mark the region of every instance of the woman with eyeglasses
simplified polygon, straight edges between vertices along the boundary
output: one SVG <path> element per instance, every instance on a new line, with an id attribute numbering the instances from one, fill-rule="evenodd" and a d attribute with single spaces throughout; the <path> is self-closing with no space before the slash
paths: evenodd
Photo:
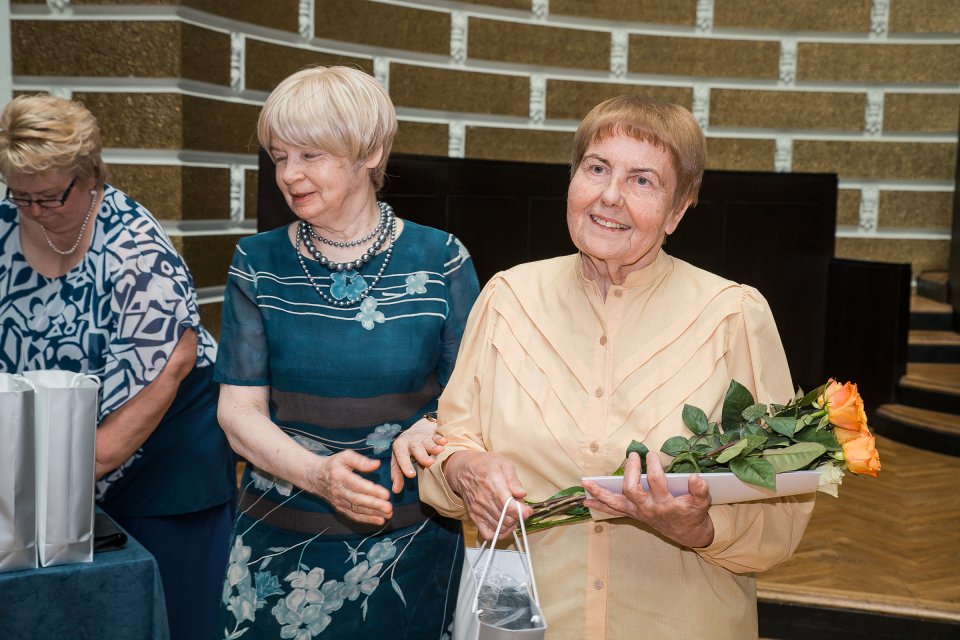
<path id="1" fill-rule="evenodd" d="M 0 179 L 8 186 L 0 210 L 0 371 L 11 373 L 42 369 L 62 369 L 97 375 L 102 381 L 96 444 L 96 503 L 156 556 L 161 571 L 172 639 L 211 637 L 219 601 L 234 510 L 235 480 L 233 457 L 215 417 L 219 391 L 211 378 L 218 345 L 201 324 L 193 281 L 187 267 L 154 217 L 131 197 L 107 183 L 96 118 L 80 103 L 45 95 L 16 97 L 0 113 Z"/>

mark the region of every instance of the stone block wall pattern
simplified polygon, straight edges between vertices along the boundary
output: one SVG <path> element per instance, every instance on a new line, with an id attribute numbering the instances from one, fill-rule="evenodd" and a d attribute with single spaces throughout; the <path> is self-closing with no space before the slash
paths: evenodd
<path id="1" fill-rule="evenodd" d="M 0 7 L 0 28 L 9 30 L 13 76 L 0 79 L 17 94 L 46 91 L 82 100 L 100 118 L 112 181 L 152 209 L 184 252 L 199 285 L 205 321 L 218 319 L 227 265 L 236 239 L 255 230 L 257 171 L 256 117 L 269 91 L 288 74 L 309 65 L 345 64 L 373 75 L 389 89 L 401 120 L 394 151 L 437 156 L 566 163 L 577 122 L 600 100 L 625 93 L 643 93 L 681 104 L 692 110 L 707 132 L 710 169 L 759 171 L 835 172 L 839 178 L 837 248 L 838 256 L 912 263 L 915 271 L 946 268 L 960 112 L 960 2 L 956 0 L 674 0 L 269 0 L 11 0 L 8 10 Z"/>

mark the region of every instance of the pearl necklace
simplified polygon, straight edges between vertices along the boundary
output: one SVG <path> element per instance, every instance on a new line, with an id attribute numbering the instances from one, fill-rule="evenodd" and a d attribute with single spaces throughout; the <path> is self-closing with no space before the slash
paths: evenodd
<path id="1" fill-rule="evenodd" d="M 94 210 L 96 201 L 97 189 L 90 190 L 91 200 L 90 205 L 87 213 L 83 221 L 81 229 L 75 241 L 69 250 L 62 250 L 55 246 L 42 223 L 40 223 L 40 227 L 49 247 L 59 255 L 66 256 L 73 254 L 78 247 L 84 234 L 90 218 Z"/>
<path id="2" fill-rule="evenodd" d="M 318 233 L 311 224 L 306 225 L 309 232 L 310 237 L 330 246 L 345 248 L 363 245 L 383 230 L 386 226 L 388 215 L 389 205 L 384 202 L 378 202 L 378 206 L 380 210 L 380 216 L 378 224 L 364 237 L 355 241 L 345 242 L 336 241 L 325 238 Z"/>
<path id="3" fill-rule="evenodd" d="M 384 243 L 388 234 L 389 228 L 394 218 L 393 210 L 387 203 L 378 203 L 384 216 L 386 225 L 372 245 L 357 259 L 341 263 L 330 260 L 315 246 L 311 239 L 311 225 L 304 220 L 299 223 L 297 234 L 298 242 L 302 242 L 311 256 L 323 266 L 333 271 L 341 272 L 358 269 L 364 264 L 370 261 Z"/>
<path id="4" fill-rule="evenodd" d="M 322 299 L 333 306 L 341 308 L 360 303 L 370 295 L 381 278 L 391 258 L 396 238 L 396 219 L 391 208 L 385 203 L 379 203 L 382 207 L 386 205 L 388 212 L 385 232 L 389 231 L 390 243 L 385 252 L 384 260 L 371 284 L 367 286 L 359 297 L 353 300 L 340 300 L 332 298 L 325 293 L 314 277 L 309 271 L 305 260 L 300 251 L 301 241 L 309 238 L 309 234 L 302 230 L 302 225 L 296 235 L 296 244 L 295 248 L 298 261 L 309 282 Z M 343 263 L 335 266 L 353 265 L 357 263 L 358 269 L 365 261 L 358 260 L 348 263 Z M 338 269 L 331 267 L 328 260 L 327 269 L 335 270 L 342 273 L 345 269 Z M 349 271 L 350 266 L 344 268 Z M 363 277 L 358 274 L 354 277 Z"/>

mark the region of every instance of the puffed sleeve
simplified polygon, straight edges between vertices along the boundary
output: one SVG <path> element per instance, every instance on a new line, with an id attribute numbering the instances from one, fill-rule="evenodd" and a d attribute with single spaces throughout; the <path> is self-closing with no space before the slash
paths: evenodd
<path id="1" fill-rule="evenodd" d="M 109 332 L 91 332 L 88 343 L 92 363 L 100 359 L 99 366 L 94 366 L 102 382 L 101 400 L 99 409 L 101 421 L 134 397 L 160 375 L 184 332 L 193 328 L 198 334 L 198 365 L 215 357 L 216 345 L 201 326 L 193 279 L 186 265 L 152 215 L 143 207 L 121 192 L 109 189 L 104 196 L 104 206 L 112 209 L 123 221 L 123 229 L 111 238 L 105 252 L 104 276 L 109 279 L 109 295 L 97 300 L 94 312 L 97 318 L 116 318 Z"/>
<path id="2" fill-rule="evenodd" d="M 427 468 L 418 467 L 420 496 L 422 501 L 433 506 L 444 516 L 463 519 L 466 515 L 466 508 L 461 498 L 450 488 L 442 471 L 443 462 L 455 452 L 468 450 L 484 451 L 482 427 L 483 412 L 481 408 L 483 387 L 486 377 L 485 366 L 488 361 L 490 342 L 489 336 L 495 317 L 490 302 L 495 290 L 497 277 L 495 276 L 484 288 L 469 315 L 457 358 L 456 366 L 439 400 L 438 409 L 439 430 L 448 440 L 443 452 L 438 455 L 436 463 Z"/>
<path id="3" fill-rule="evenodd" d="M 736 504 L 711 506 L 710 513 L 716 532 L 711 546 L 696 550 L 706 561 L 736 573 L 746 573 L 766 570 L 789 558 L 799 543 L 813 511 L 815 494 Z M 753 288 L 743 287 L 742 312 L 731 332 L 725 361 L 730 375 L 751 390 L 758 402 L 783 404 L 794 396 L 786 359 L 773 316 L 765 299 Z"/>
<path id="4" fill-rule="evenodd" d="M 220 352 L 214 369 L 214 380 L 219 383 L 243 386 L 269 386 L 269 359 L 263 321 L 257 302 L 257 290 L 256 273 L 250 262 L 250 257 L 242 241 L 236 248 L 228 273 L 221 319 Z"/>
<path id="5" fill-rule="evenodd" d="M 446 283 L 446 290 L 447 315 L 443 325 L 441 337 L 442 343 L 438 374 L 438 378 L 440 386 L 446 386 L 453 371 L 468 316 L 479 294 L 479 285 L 473 262 L 468 251 L 456 237 L 449 235 L 447 242 L 449 254 L 444 266 L 444 275 Z"/>

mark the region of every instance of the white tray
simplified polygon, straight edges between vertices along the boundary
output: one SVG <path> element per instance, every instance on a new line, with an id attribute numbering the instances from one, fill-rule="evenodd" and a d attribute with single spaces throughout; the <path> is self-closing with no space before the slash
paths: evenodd
<path id="1" fill-rule="evenodd" d="M 779 473 L 776 477 L 777 491 L 773 492 L 757 486 L 743 482 L 731 472 L 719 473 L 705 473 L 699 475 L 708 483 L 713 504 L 725 504 L 816 492 L 820 473 L 814 470 Z M 691 474 L 683 473 L 667 473 L 668 489 L 673 496 L 688 494 L 688 481 Z M 622 493 L 622 476 L 593 476 L 582 479 L 595 482 L 612 493 Z M 648 490 L 646 475 L 642 475 L 641 480 L 644 489 Z"/>

